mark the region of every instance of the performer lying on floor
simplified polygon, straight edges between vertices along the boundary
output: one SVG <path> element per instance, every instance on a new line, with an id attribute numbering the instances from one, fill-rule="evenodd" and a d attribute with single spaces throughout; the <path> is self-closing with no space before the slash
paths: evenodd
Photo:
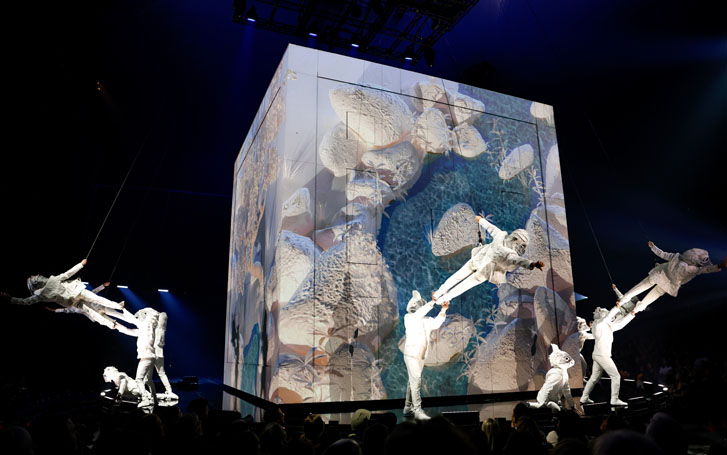
<path id="1" fill-rule="evenodd" d="M 529 237 L 526 231 L 522 229 L 518 229 L 509 234 L 505 231 L 501 230 L 481 216 L 476 216 L 479 228 L 489 233 L 492 238 L 490 243 L 473 248 L 471 252 L 471 258 L 436 291 L 431 295 L 437 304 L 447 301 L 450 301 L 473 287 L 486 281 L 497 285 L 505 282 L 507 272 L 512 272 L 518 267 L 526 267 L 531 270 L 535 268 L 542 270 L 544 265 L 542 261 L 533 262 L 522 257 L 528 245 Z"/>

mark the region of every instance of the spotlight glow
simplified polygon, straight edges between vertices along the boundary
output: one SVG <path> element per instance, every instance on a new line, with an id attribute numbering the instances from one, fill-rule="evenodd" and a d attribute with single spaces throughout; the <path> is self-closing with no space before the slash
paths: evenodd
<path id="1" fill-rule="evenodd" d="M 128 286 L 124 285 L 117 285 L 116 287 L 120 289 L 128 289 Z"/>
<path id="2" fill-rule="evenodd" d="M 317 37 L 318 36 L 317 33 L 311 32 L 309 32 L 309 36 L 313 37 Z"/>
<path id="3" fill-rule="evenodd" d="M 167 293 L 170 291 L 167 289 L 158 289 L 158 292 L 162 292 Z"/>
<path id="4" fill-rule="evenodd" d="M 413 58 L 408 56 L 404 58 L 405 60 L 409 61 L 413 60 Z"/>
<path id="5" fill-rule="evenodd" d="M 359 48 L 359 45 L 355 43 L 351 43 L 351 47 L 358 48 Z"/>
<path id="6" fill-rule="evenodd" d="M 247 20 L 248 22 L 252 22 L 252 23 L 256 22 L 256 19 L 252 18 L 253 17 L 248 17 Z"/>

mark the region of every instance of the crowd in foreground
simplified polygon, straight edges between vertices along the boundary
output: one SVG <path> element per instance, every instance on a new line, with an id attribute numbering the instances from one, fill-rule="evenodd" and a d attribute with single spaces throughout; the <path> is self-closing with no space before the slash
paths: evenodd
<path id="1" fill-rule="evenodd" d="M 99 414 L 96 422 L 86 416 L 83 422 L 76 422 L 66 414 L 43 415 L 31 421 L 27 427 L 8 425 L 0 429 L 0 454 L 32 454 L 85 455 L 108 454 L 139 455 L 143 454 L 164 455 L 208 454 L 331 455 L 400 454 L 571 455 L 605 454 L 682 455 L 695 453 L 694 449 L 688 451 L 688 436 L 679 422 L 669 413 L 661 412 L 652 416 L 649 421 L 630 421 L 614 413 L 598 423 L 597 428 L 573 411 L 559 412 L 554 429 L 546 434 L 530 414 L 531 410 L 522 403 L 514 407 L 511 420 L 488 419 L 479 425 L 457 427 L 444 417 L 438 416 L 424 422 L 410 421 L 398 422 L 394 413 L 373 414 L 363 409 L 354 412 L 350 426 L 325 422 L 321 415 L 309 415 L 296 425 L 286 423 L 285 416 L 279 407 L 266 408 L 259 423 L 250 417 L 210 411 L 204 398 L 191 401 L 184 414 L 178 407 L 159 408 L 153 413 L 113 411 Z M 722 433 L 722 439 L 717 435 L 699 452 L 714 455 L 727 454 L 727 444 Z"/>

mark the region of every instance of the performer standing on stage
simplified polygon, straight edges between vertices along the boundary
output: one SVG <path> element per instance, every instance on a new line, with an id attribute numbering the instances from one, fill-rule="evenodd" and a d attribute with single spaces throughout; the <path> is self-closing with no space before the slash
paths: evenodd
<path id="1" fill-rule="evenodd" d="M 445 320 L 449 302 L 444 302 L 438 316 L 434 318 L 425 316 L 434 308 L 434 301 L 427 302 L 423 299 L 418 291 L 414 290 L 407 306 L 407 313 L 404 318 L 406 337 L 404 348 L 404 360 L 407 368 L 408 378 L 404 411 L 404 416 L 413 416 L 418 420 L 427 420 L 431 418 L 421 409 L 421 377 L 429 342 L 429 338 L 432 331 L 440 327 Z"/>
<path id="2" fill-rule="evenodd" d="M 592 330 L 595 340 L 595 344 L 592 356 L 593 362 L 592 374 L 585 387 L 580 400 L 581 404 L 593 403 L 589 396 L 596 383 L 598 382 L 604 371 L 609 375 L 611 382 L 611 391 L 610 404 L 616 406 L 626 406 L 627 404 L 619 399 L 620 383 L 620 375 L 616 366 L 611 357 L 611 351 L 613 340 L 613 332 L 622 329 L 634 318 L 634 311 L 617 321 L 611 321 L 619 312 L 619 303 L 609 311 L 603 308 L 597 307 L 594 312 L 594 318 Z"/>
<path id="3" fill-rule="evenodd" d="M 501 230 L 481 216 L 474 217 L 480 228 L 490 234 L 492 241 L 485 245 L 481 245 L 472 249 L 471 258 L 440 287 L 433 295 L 435 303 L 448 302 L 475 286 L 487 281 L 497 285 L 505 282 L 507 272 L 513 271 L 518 267 L 526 267 L 531 270 L 535 268 L 542 270 L 544 265 L 542 261 L 533 262 L 522 257 L 528 245 L 529 237 L 526 231 L 522 229 L 518 229 L 509 234 L 505 231 Z"/>
<path id="4" fill-rule="evenodd" d="M 693 248 L 681 253 L 672 253 L 664 252 L 657 247 L 649 240 L 648 245 L 654 254 L 668 262 L 659 264 L 650 271 L 648 276 L 623 295 L 619 300 L 619 304 L 623 304 L 629 301 L 634 297 L 650 289 L 649 293 L 637 304 L 634 310 L 635 313 L 645 310 L 651 303 L 666 293 L 676 298 L 680 287 L 700 274 L 717 272 L 727 267 L 727 257 L 718 265 L 712 264 L 707 251 L 699 248 Z"/>

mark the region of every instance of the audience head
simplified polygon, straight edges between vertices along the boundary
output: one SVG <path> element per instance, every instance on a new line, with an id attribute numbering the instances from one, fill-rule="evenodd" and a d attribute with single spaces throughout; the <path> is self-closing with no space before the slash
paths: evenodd
<path id="1" fill-rule="evenodd" d="M 662 452 L 657 445 L 643 435 L 630 430 L 616 430 L 604 434 L 598 437 L 595 441 L 592 452 L 593 455 L 662 455 Z"/>

